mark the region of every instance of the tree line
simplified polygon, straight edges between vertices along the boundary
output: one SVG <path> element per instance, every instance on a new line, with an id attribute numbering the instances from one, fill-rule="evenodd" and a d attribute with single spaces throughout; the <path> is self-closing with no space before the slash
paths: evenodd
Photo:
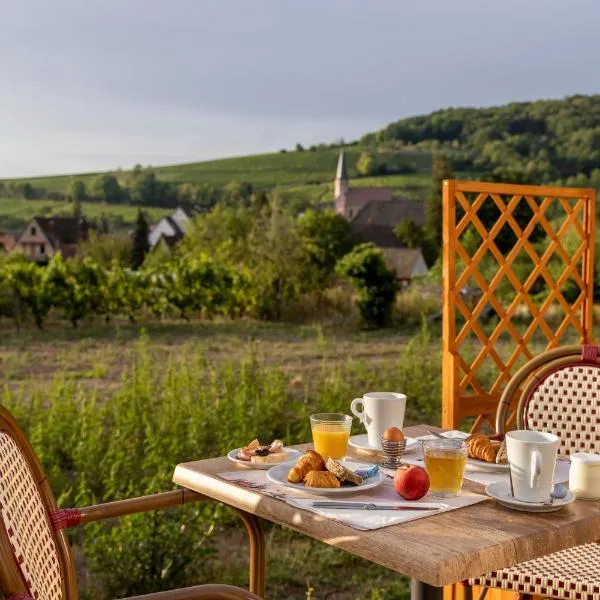
<path id="1" fill-rule="evenodd" d="M 371 244 L 360 243 L 350 229 L 346 220 L 332 212 L 309 211 L 297 218 L 283 209 L 275 196 L 262 206 L 220 206 L 198 218 L 184 239 L 168 253 L 148 252 L 147 233 L 141 213 L 128 251 L 118 244 L 107 246 L 102 239 L 86 243 L 84 257 L 66 260 L 59 254 L 52 257 L 48 265 L 39 267 L 22 255 L 8 255 L 0 265 L 0 287 L 4 312 L 12 315 L 18 325 L 30 319 L 41 329 L 50 313 L 61 315 L 75 327 L 87 317 L 111 318 L 127 317 L 132 321 L 147 315 L 155 318 L 223 315 L 232 317 L 246 315 L 262 319 L 280 320 L 286 308 L 308 293 L 320 293 L 343 282 L 353 288 L 357 308 L 367 327 L 381 327 L 389 322 L 397 288 L 396 275 L 387 268 L 381 251 Z"/>
<path id="2" fill-rule="evenodd" d="M 502 106 L 487 108 L 451 108 L 394 122 L 374 133 L 367 134 L 360 140 L 362 144 L 381 145 L 392 144 L 426 150 L 443 151 L 450 154 L 456 169 L 478 171 L 487 179 L 527 183 L 554 183 L 568 185 L 591 185 L 600 188 L 600 95 L 585 96 L 578 95 L 559 100 L 541 100 L 532 102 L 512 103 Z"/>
<path id="3" fill-rule="evenodd" d="M 77 177 L 71 178 L 63 191 L 53 191 L 31 182 L 0 182 L 0 196 L 20 196 L 26 199 L 38 199 L 45 198 L 58 201 L 69 201 L 79 204 L 89 201 L 103 202 L 109 204 L 121 204 L 154 207 L 175 207 L 182 203 L 191 203 L 208 209 L 220 202 L 229 203 L 249 201 L 255 191 L 250 183 L 242 181 L 233 181 L 224 185 L 214 185 L 194 183 L 174 183 L 160 179 L 153 168 L 136 165 L 133 170 L 125 173 L 114 173 L 108 172 L 99 174 L 89 182 Z"/>

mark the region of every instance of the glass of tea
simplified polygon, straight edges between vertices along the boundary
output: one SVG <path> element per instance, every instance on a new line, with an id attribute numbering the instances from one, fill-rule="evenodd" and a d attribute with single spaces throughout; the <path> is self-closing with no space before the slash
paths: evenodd
<path id="1" fill-rule="evenodd" d="M 451 497 L 458 496 L 461 491 L 468 452 L 468 446 L 464 441 L 435 439 L 423 441 L 423 445 L 425 468 L 428 474 L 430 481 L 429 493 L 434 496 L 445 497 Z"/>
<path id="2" fill-rule="evenodd" d="M 338 459 L 342 458 L 346 455 L 349 437 L 352 421 L 352 417 L 341 413 L 318 413 L 310 416 L 311 425 L 314 449 L 324 458 L 329 457 L 333 459 Z"/>

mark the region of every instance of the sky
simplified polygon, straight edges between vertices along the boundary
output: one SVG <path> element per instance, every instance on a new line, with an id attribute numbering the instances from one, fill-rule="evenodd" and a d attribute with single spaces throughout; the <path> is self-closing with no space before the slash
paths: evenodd
<path id="1" fill-rule="evenodd" d="M 0 39 L 0 178 L 129 168 L 136 163 L 158 165 L 264 152 L 341 139 L 351 140 L 401 118 L 451 106 L 479 106 L 600 91 L 598 78 L 600 2 L 593 0 L 170 0 L 2 0 Z"/>

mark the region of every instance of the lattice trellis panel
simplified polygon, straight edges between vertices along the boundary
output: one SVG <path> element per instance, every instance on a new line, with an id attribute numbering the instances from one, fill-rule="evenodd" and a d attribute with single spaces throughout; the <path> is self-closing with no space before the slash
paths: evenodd
<path id="1" fill-rule="evenodd" d="M 567 343 L 586 343 L 591 340 L 594 260 L 595 189 L 545 187 L 448 180 L 443 184 L 443 426 L 456 428 L 464 417 L 476 417 L 473 430 L 489 425 L 494 428 L 494 417 L 502 389 L 517 369 L 539 352 Z"/>

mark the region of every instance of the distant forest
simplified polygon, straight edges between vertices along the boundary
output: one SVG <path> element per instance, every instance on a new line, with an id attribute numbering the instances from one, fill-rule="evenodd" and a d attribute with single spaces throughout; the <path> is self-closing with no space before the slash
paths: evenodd
<path id="1" fill-rule="evenodd" d="M 488 108 L 452 108 L 397 121 L 374 133 L 367 134 L 360 140 L 360 144 L 376 146 L 393 145 L 433 151 L 447 151 L 456 169 L 477 171 L 492 180 L 528 183 L 553 183 L 569 185 L 590 185 L 600 188 L 600 95 L 588 96 L 577 95 L 561 100 L 544 100 L 511 104 Z"/>

